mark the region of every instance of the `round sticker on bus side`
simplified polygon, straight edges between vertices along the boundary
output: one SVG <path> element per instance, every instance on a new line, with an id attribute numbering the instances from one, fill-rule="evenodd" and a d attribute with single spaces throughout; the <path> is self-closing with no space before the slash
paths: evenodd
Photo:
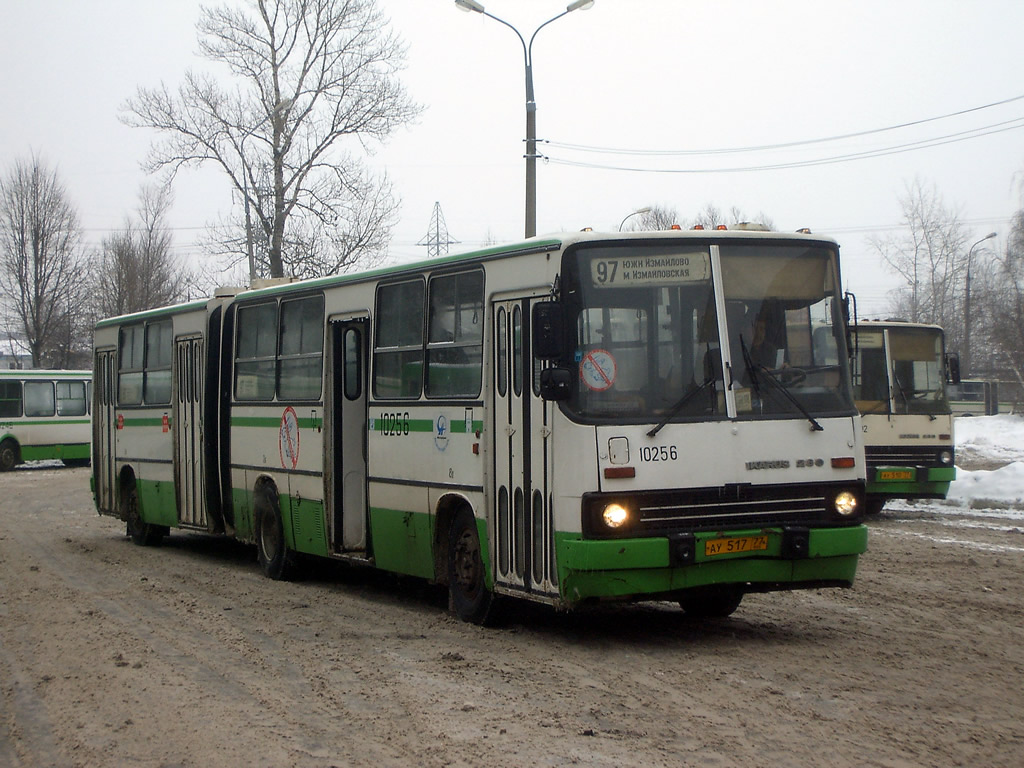
<path id="1" fill-rule="evenodd" d="M 584 355 L 580 363 L 580 376 L 584 384 L 593 391 L 606 391 L 614 384 L 617 374 L 617 367 L 615 359 L 607 350 L 597 349 L 588 352 Z"/>
<path id="2" fill-rule="evenodd" d="M 281 466 L 286 469 L 295 469 L 297 465 L 299 456 L 299 431 L 297 415 L 293 408 L 289 406 L 284 411 L 282 415 L 279 434 L 279 447 Z"/>

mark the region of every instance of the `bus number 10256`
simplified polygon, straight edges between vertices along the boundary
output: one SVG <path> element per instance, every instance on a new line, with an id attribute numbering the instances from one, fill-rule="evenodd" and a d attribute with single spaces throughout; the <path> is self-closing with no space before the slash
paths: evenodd
<path id="1" fill-rule="evenodd" d="M 639 453 L 640 461 L 647 462 L 655 462 L 674 461 L 678 459 L 677 446 L 645 446 L 640 448 Z"/>

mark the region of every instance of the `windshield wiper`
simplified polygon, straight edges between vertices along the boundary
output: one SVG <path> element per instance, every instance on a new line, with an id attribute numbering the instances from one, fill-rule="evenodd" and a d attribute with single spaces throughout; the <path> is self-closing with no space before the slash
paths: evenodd
<path id="1" fill-rule="evenodd" d="M 741 334 L 739 338 L 744 363 L 752 384 L 756 393 L 760 396 L 759 388 L 756 383 L 761 376 L 786 398 L 810 423 L 813 431 L 824 431 L 823 427 L 785 386 L 775 378 L 771 371 L 762 365 L 754 364 Z"/>
<path id="2" fill-rule="evenodd" d="M 714 378 L 708 378 L 696 388 L 683 395 L 669 410 L 663 419 L 647 433 L 647 437 L 655 437 L 659 431 L 671 421 L 682 409 L 689 402 L 698 394 L 713 384 Z"/>

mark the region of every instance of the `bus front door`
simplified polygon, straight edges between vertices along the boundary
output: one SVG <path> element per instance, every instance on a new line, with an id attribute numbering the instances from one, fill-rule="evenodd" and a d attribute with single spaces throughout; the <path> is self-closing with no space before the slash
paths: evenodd
<path id="1" fill-rule="evenodd" d="M 514 590 L 547 593 L 557 593 L 550 497 L 550 407 L 539 395 L 539 370 L 535 370 L 530 349 L 530 309 L 540 298 L 517 298 L 492 304 L 495 358 L 492 414 L 494 421 L 493 543 L 491 560 L 495 581 Z"/>
<path id="2" fill-rule="evenodd" d="M 366 462 L 367 414 L 366 369 L 369 319 L 364 316 L 330 322 L 332 372 L 328 423 L 330 447 L 326 461 L 326 498 L 330 500 L 328 521 L 333 552 L 364 552 L 367 545 L 367 505 Z"/>
<path id="3" fill-rule="evenodd" d="M 195 528 L 208 528 L 208 521 L 205 494 L 203 486 L 204 470 L 202 399 L 204 375 L 203 352 L 203 340 L 199 336 L 175 339 L 175 391 L 171 425 L 174 435 L 174 455 L 178 512 L 180 525 Z"/>

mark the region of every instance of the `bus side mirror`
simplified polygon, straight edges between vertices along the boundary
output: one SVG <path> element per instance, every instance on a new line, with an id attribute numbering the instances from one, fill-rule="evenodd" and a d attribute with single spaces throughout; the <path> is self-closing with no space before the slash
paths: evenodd
<path id="1" fill-rule="evenodd" d="M 559 367 L 544 368 L 540 373 L 540 394 L 543 399 L 551 401 L 560 401 L 568 399 L 572 393 L 572 385 L 573 377 L 571 369 Z"/>
<path id="2" fill-rule="evenodd" d="M 533 345 L 533 357 L 543 360 L 553 360 L 559 358 L 562 351 L 564 322 L 562 306 L 556 302 L 548 301 L 535 304 L 532 311 Z"/>
<path id="3" fill-rule="evenodd" d="M 960 364 L 958 355 L 954 353 L 950 353 L 946 355 L 946 375 L 947 383 L 955 384 L 959 384 L 961 380 Z"/>

